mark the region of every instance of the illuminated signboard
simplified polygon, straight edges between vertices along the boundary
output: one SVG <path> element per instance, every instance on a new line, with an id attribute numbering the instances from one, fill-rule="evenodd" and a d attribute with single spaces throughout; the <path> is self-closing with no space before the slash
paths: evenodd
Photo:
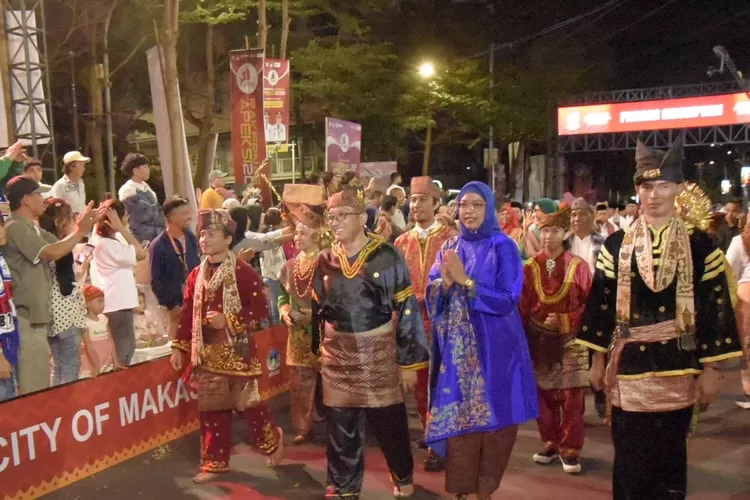
<path id="1" fill-rule="evenodd" d="M 718 95 L 677 99 L 564 107 L 558 109 L 558 135 L 572 135 L 629 132 L 670 129 L 705 127 L 738 124 L 750 122 L 750 97 L 745 93 Z"/>

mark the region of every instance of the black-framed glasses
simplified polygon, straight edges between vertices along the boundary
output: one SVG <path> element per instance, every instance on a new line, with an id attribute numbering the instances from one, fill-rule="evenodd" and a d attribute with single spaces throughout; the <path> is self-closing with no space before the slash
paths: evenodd
<path id="1" fill-rule="evenodd" d="M 360 215 L 356 212 L 346 212 L 344 213 L 334 214 L 330 214 L 326 216 L 326 220 L 329 225 L 331 224 L 344 222 L 348 216 L 355 215 Z"/>

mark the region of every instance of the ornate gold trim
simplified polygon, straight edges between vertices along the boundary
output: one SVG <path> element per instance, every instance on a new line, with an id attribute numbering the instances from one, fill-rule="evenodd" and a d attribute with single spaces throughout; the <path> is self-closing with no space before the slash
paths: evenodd
<path id="1" fill-rule="evenodd" d="M 334 256 L 338 259 L 342 272 L 346 278 L 351 279 L 357 275 L 365 263 L 368 257 L 380 246 L 385 242 L 371 238 L 369 242 L 361 249 L 357 258 L 353 264 L 349 264 L 348 257 L 340 244 L 334 244 L 331 250 Z"/>
<path id="2" fill-rule="evenodd" d="M 574 257 L 570 263 L 561 287 L 557 292 L 550 296 L 545 295 L 542 285 L 541 276 L 541 271 L 538 264 L 535 260 L 531 260 L 529 265 L 531 266 L 535 290 L 539 300 L 542 304 L 549 305 L 553 305 L 558 303 L 567 295 L 574 280 L 574 277 L 577 266 L 582 262 L 578 257 Z"/>

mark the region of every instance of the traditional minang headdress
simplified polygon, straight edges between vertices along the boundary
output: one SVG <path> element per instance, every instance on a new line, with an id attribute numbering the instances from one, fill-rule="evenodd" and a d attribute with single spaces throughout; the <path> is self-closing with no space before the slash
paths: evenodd
<path id="1" fill-rule="evenodd" d="M 560 205 L 559 210 L 549 213 L 545 212 L 537 216 L 537 222 L 540 230 L 546 227 L 559 227 L 566 231 L 570 228 L 571 210 L 571 206 L 564 203 Z"/>
<path id="2" fill-rule="evenodd" d="M 571 205 L 571 211 L 582 210 L 586 211 L 593 212 L 593 209 L 589 203 L 583 198 L 576 198 Z"/>
<path id="3" fill-rule="evenodd" d="M 365 208 L 364 193 L 362 191 L 352 187 L 346 186 L 345 188 L 329 197 L 328 204 L 328 209 L 339 207 L 349 207 L 354 209 L 359 213 L 364 212 Z"/>
<path id="4" fill-rule="evenodd" d="M 226 228 L 229 232 L 234 233 L 237 225 L 226 210 L 220 209 L 205 209 L 198 212 L 197 228 L 198 232 L 205 229 L 210 229 L 223 230 Z"/>
<path id="5" fill-rule="evenodd" d="M 412 195 L 417 194 L 423 194 L 439 199 L 441 195 L 440 189 L 439 189 L 430 176 L 420 176 L 411 178 L 410 191 Z"/>
<path id="6" fill-rule="evenodd" d="M 283 206 L 295 224 L 299 222 L 313 229 L 318 229 L 323 225 L 325 208 L 325 191 L 324 186 L 320 185 L 302 184 L 286 184 L 283 191 L 282 200 Z"/>
<path id="7" fill-rule="evenodd" d="M 658 150 L 650 148 L 643 143 L 640 139 L 637 142 L 635 160 L 636 158 L 636 171 L 634 177 L 634 182 L 636 186 L 645 181 L 670 181 L 680 183 L 684 182 L 684 177 L 682 169 L 682 164 L 684 160 L 684 152 L 682 138 L 677 138 L 667 151 Z"/>

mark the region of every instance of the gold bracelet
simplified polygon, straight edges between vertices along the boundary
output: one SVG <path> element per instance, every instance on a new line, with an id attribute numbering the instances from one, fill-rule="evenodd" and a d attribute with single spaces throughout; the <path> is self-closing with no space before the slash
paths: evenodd
<path id="1" fill-rule="evenodd" d="M 475 284 L 475 280 L 471 279 L 472 278 L 467 278 L 463 285 L 466 288 L 470 290 L 474 288 Z"/>

